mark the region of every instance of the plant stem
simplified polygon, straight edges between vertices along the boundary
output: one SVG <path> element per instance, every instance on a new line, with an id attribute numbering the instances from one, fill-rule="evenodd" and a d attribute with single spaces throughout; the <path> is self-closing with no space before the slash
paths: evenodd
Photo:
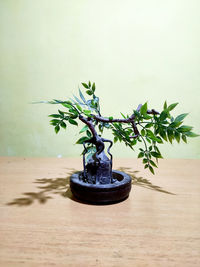
<path id="1" fill-rule="evenodd" d="M 92 123 L 90 118 L 87 118 L 81 115 L 79 115 L 79 119 L 88 126 L 88 127 L 91 131 L 94 138 L 96 138 L 98 135 L 93 124 L 94 123 Z"/>

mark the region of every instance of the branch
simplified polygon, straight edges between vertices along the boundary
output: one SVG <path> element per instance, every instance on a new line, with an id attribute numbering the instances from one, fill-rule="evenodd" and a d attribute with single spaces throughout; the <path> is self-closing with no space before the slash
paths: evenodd
<path id="1" fill-rule="evenodd" d="M 129 123 L 135 119 L 134 113 L 131 117 L 130 117 L 126 119 L 111 119 L 96 115 L 91 114 L 91 115 L 95 120 L 99 122 L 112 123 L 116 122 L 123 123 Z"/>
<path id="2" fill-rule="evenodd" d="M 131 138 L 136 138 L 139 136 L 139 132 L 137 128 L 137 126 L 135 122 L 135 116 L 133 113 L 129 118 L 125 119 L 112 119 L 103 117 L 100 115 L 91 114 L 92 118 L 96 121 L 98 122 L 109 123 L 115 123 L 113 122 L 122 123 L 131 123 L 133 130 L 135 134 L 135 136 Z M 91 131 L 94 137 L 98 135 L 92 122 L 91 123 L 91 118 L 87 118 L 82 116 L 83 115 L 79 115 L 79 119 L 87 125 Z M 147 110 L 147 113 L 149 114 L 153 114 L 155 115 L 160 113 L 158 112 L 153 109 L 151 110 Z M 142 106 L 142 104 L 141 104 L 137 107 L 136 111 L 139 112 Z"/>
<path id="3" fill-rule="evenodd" d="M 159 115 L 160 113 L 154 109 L 150 110 L 147 110 L 147 114 Z"/>
<path id="4" fill-rule="evenodd" d="M 92 122 L 87 118 L 81 115 L 79 115 L 79 119 L 88 126 L 88 127 L 91 131 L 93 135 L 93 137 L 96 137 L 98 135 Z"/>
<path id="5" fill-rule="evenodd" d="M 129 118 L 125 119 L 111 119 L 96 115 L 92 114 L 91 114 L 94 119 L 99 122 L 111 123 L 115 122 L 124 123 L 130 123 L 134 122 L 135 118 L 135 116 L 133 113 Z M 151 110 L 147 110 L 147 114 L 151 114 L 155 115 L 160 113 L 153 109 Z M 138 112 L 139 112 L 142 106 L 142 104 L 139 104 L 136 110 Z M 136 125 L 135 126 L 136 128 Z"/>

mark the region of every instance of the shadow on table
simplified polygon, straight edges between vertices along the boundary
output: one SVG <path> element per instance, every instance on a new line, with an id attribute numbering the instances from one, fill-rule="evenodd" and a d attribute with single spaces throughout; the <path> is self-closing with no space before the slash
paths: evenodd
<path id="1" fill-rule="evenodd" d="M 36 201 L 37 201 L 41 204 L 45 204 L 49 199 L 53 199 L 53 194 L 57 194 L 63 197 L 68 198 L 77 202 L 81 202 L 75 198 L 74 197 L 71 192 L 69 183 L 71 175 L 77 172 L 78 171 L 74 169 L 70 169 L 70 172 L 68 172 L 68 176 L 64 178 L 46 178 L 36 179 L 35 184 L 40 184 L 36 188 L 40 190 L 41 191 L 35 192 L 27 192 L 23 193 L 23 197 L 19 198 L 17 198 L 6 204 L 8 205 L 27 206 L 32 204 Z M 133 172 L 131 168 L 127 168 L 121 167 L 117 170 L 125 172 L 131 176 L 133 185 L 140 186 L 149 189 L 157 191 L 163 193 L 174 195 L 176 194 L 174 194 L 161 188 L 161 187 L 154 185 L 148 180 L 142 177 L 137 177 L 136 174 L 140 171 L 134 171 Z"/>
<path id="2" fill-rule="evenodd" d="M 140 172 L 138 171 L 132 171 L 132 169 L 131 168 L 119 167 L 118 170 L 126 173 L 131 177 L 132 181 L 132 185 L 140 186 L 148 189 L 157 191 L 163 193 L 174 195 L 175 195 L 174 193 L 167 191 L 163 189 L 159 186 L 153 184 L 148 180 L 142 177 L 137 177 L 136 174 Z"/>
<path id="3" fill-rule="evenodd" d="M 70 177 L 72 174 L 77 172 L 77 170 L 73 169 L 69 169 L 67 177 L 63 178 L 44 178 L 36 179 L 34 183 L 38 185 L 39 186 L 35 187 L 41 191 L 35 192 L 27 192 L 23 193 L 23 197 L 19 198 L 16 198 L 7 204 L 7 205 L 11 205 L 26 206 L 30 205 L 37 201 L 41 204 L 45 204 L 49 199 L 53 199 L 53 195 L 55 194 L 72 199 L 73 199 L 73 196 L 70 189 L 69 183 Z"/>

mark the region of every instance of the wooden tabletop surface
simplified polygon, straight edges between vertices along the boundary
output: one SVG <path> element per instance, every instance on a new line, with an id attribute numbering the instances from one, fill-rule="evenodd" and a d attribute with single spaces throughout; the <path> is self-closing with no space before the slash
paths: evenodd
<path id="1" fill-rule="evenodd" d="M 4 267 L 11 266 L 66 266 L 81 267 L 100 266 L 104 267 L 149 266 L 179 266 L 183 267 L 200 266 L 200 160 L 161 160 L 155 176 L 144 169 L 139 159 L 114 159 L 114 169 L 123 170 L 131 175 L 133 179 L 133 186 L 129 198 L 123 202 L 116 204 L 104 206 L 87 205 L 73 199 L 69 187 L 69 177 L 74 171 L 82 169 L 81 159 L 55 158 L 24 158 L 0 157 L 0 266 Z"/>

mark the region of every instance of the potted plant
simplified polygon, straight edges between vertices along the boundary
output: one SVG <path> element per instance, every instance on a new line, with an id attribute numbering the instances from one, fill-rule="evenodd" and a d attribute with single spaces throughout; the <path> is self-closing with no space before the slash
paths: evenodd
<path id="1" fill-rule="evenodd" d="M 144 166 L 153 174 L 159 158 L 162 158 L 158 145 L 163 143 L 183 140 L 186 144 L 188 137 L 194 137 L 199 136 L 192 132 L 192 127 L 183 125 L 183 120 L 189 114 L 185 113 L 179 115 L 174 118 L 170 112 L 176 107 L 178 103 L 167 105 L 166 100 L 163 106 L 163 110 L 159 112 L 154 109 L 148 109 L 147 103 L 141 104 L 128 115 L 121 114 L 121 118 L 114 118 L 111 116 L 104 117 L 101 112 L 99 99 L 95 93 L 95 83 L 82 83 L 86 94 L 90 97 L 87 99 L 79 88 L 79 97 L 76 96 L 72 99 L 63 101 L 56 100 L 45 102 L 51 104 L 58 104 L 65 110 L 58 110 L 58 113 L 49 115 L 51 118 L 50 124 L 54 127 L 56 134 L 62 129 L 66 129 L 68 124 L 77 126 L 78 122 L 83 123 L 84 127 L 78 132 L 82 135 L 76 143 L 83 145 L 84 149 L 82 153 L 83 157 L 83 171 L 76 173 L 71 176 L 70 183 L 71 190 L 75 197 L 81 200 L 93 203 L 109 203 L 123 200 L 128 197 L 131 187 L 131 180 L 130 176 L 120 171 L 112 170 L 112 155 L 109 151 L 113 144 L 111 140 L 105 139 L 102 135 L 105 128 L 111 130 L 114 138 L 113 143 L 122 142 L 133 150 L 134 146 L 139 142 L 143 146 L 139 149 L 138 158 L 142 159 Z M 107 155 L 105 149 L 105 143 L 108 143 Z"/>

